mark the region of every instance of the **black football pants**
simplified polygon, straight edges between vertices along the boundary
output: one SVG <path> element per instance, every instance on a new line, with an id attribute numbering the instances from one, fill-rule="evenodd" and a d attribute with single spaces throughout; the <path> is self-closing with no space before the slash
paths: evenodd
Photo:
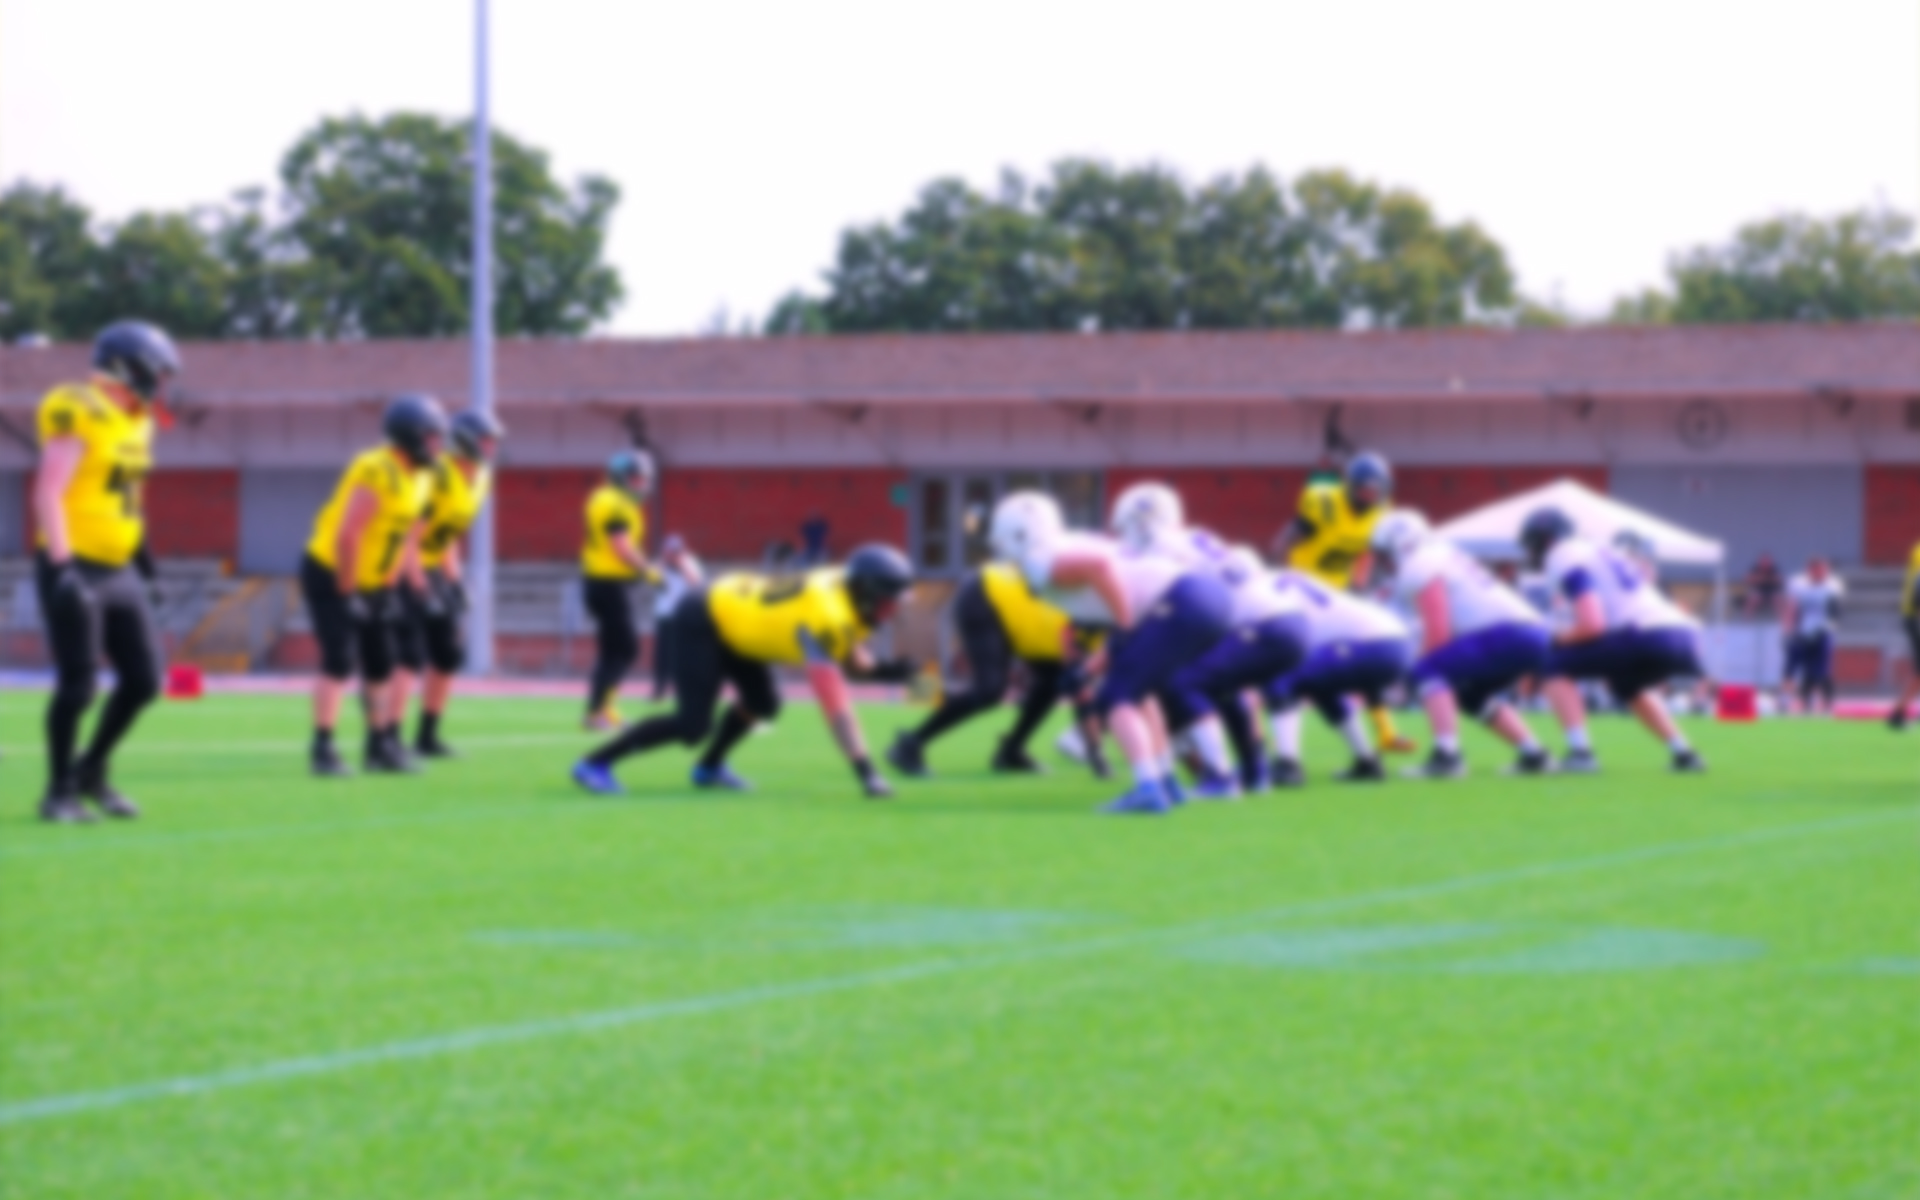
<path id="1" fill-rule="evenodd" d="M 965 691 L 948 694 L 911 736 L 923 746 L 983 712 L 998 706 L 1005 698 L 1016 658 L 1012 643 L 977 574 L 964 583 L 954 599 L 954 621 L 971 674 Z M 1021 750 L 1061 696 L 1069 675 L 1061 662 L 1024 661 L 1027 680 L 1014 726 L 1006 736 L 1005 747 L 1011 751 Z"/>
<path id="2" fill-rule="evenodd" d="M 150 606 L 147 583 L 132 566 L 110 567 L 75 558 L 79 587 L 56 588 L 57 573 L 43 553 L 36 560 L 37 589 L 56 681 L 45 719 L 52 792 L 70 791 L 77 781 L 76 767 L 103 776 L 113 749 L 160 690 L 163 666 L 160 634 Z M 79 723 L 95 697 L 97 671 L 103 654 L 115 673 L 117 684 L 99 717 L 84 755 L 76 763 L 75 752 Z"/>
<path id="3" fill-rule="evenodd" d="M 638 656 L 639 646 L 629 583 L 617 580 L 587 578 L 582 581 L 584 606 L 597 626 L 597 655 L 590 677 L 588 714 L 600 712 L 615 692 Z"/>

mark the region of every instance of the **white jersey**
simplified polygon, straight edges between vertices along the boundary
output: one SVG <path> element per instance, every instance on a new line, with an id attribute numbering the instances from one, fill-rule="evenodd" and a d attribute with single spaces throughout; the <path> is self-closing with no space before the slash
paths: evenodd
<path id="1" fill-rule="evenodd" d="M 1657 587 L 1646 580 L 1639 566 L 1618 551 L 1577 537 L 1568 537 L 1555 544 L 1547 558 L 1544 570 L 1557 595 L 1570 603 L 1580 594 L 1594 594 L 1599 600 L 1606 630 L 1629 629 L 1694 628 L 1698 624 L 1660 593 Z"/>
<path id="2" fill-rule="evenodd" d="M 1056 588 L 1050 581 L 1055 560 L 1068 553 L 1087 553 L 1105 557 L 1114 563 L 1124 595 L 1136 621 L 1192 569 L 1189 562 L 1154 549 L 1131 553 L 1114 539 L 1100 535 L 1066 531 L 1048 542 L 1033 547 L 1017 566 L 1035 593 L 1077 622 L 1093 625 L 1113 625 L 1116 619 L 1096 590 L 1079 587 Z"/>
<path id="3" fill-rule="evenodd" d="M 1309 653 L 1332 643 L 1409 639 L 1409 627 L 1385 606 L 1347 592 L 1336 590 L 1302 572 L 1282 569 L 1269 575 L 1275 589 L 1299 597 L 1299 610 L 1307 619 Z"/>
<path id="4" fill-rule="evenodd" d="M 1186 564 L 1190 571 L 1208 571 L 1214 573 L 1227 587 L 1232 602 L 1230 624 L 1235 628 L 1248 628 L 1277 617 L 1300 611 L 1305 602 L 1299 593 L 1274 586 L 1271 575 L 1263 570 L 1248 570 L 1235 561 L 1234 549 L 1209 530 L 1189 527 L 1156 544 L 1155 549 Z"/>
<path id="5" fill-rule="evenodd" d="M 1828 635 L 1834 630 L 1839 610 L 1839 602 L 1845 594 L 1844 586 L 1837 576 L 1829 574 L 1825 580 L 1816 583 L 1809 576 L 1802 574 L 1793 577 L 1787 588 L 1787 595 L 1792 605 L 1794 633 L 1804 636 Z"/>
<path id="6" fill-rule="evenodd" d="M 656 587 L 653 607 L 656 618 L 663 620 L 673 615 L 680 602 L 692 588 L 678 570 L 668 569 L 663 571 L 661 581 Z"/>
<path id="7" fill-rule="evenodd" d="M 1437 580 L 1443 581 L 1450 631 L 1455 638 L 1497 625 L 1519 623 L 1544 627 L 1546 623 L 1525 599 L 1486 570 L 1483 565 L 1455 545 L 1439 540 L 1428 540 L 1397 567 L 1394 586 L 1398 599 L 1417 610 L 1419 596 Z"/>

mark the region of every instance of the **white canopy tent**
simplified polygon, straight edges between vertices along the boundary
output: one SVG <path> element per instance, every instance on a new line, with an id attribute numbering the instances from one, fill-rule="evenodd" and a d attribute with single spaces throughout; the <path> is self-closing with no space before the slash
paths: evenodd
<path id="1" fill-rule="evenodd" d="M 1692 532 L 1652 514 L 1600 494 L 1574 480 L 1563 479 L 1474 510 L 1437 527 L 1436 533 L 1480 558 L 1518 560 L 1523 554 L 1518 537 L 1527 516 L 1541 507 L 1553 506 L 1567 515 L 1580 535 L 1610 545 L 1622 534 L 1633 534 L 1652 550 L 1655 561 L 1662 565 L 1703 567 L 1719 570 L 1724 567 L 1726 552 L 1722 542 Z"/>

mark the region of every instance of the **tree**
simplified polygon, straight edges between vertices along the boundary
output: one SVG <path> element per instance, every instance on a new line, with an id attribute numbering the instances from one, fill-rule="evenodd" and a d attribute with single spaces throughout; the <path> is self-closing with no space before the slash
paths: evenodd
<path id="1" fill-rule="evenodd" d="M 1474 224 L 1441 225 L 1426 202 L 1410 192 L 1380 189 L 1335 171 L 1306 174 L 1290 189 L 1260 168 L 1189 189 L 1174 172 L 1155 166 L 1121 170 L 1093 160 L 1060 161 L 1038 188 L 1009 172 L 992 199 L 951 178 L 929 184 L 900 219 L 843 232 L 823 299 L 790 292 L 767 324 L 767 332 L 1325 327 L 1398 327 L 1512 319 L 1517 311 L 1512 276 L 1502 249 Z"/>
<path id="2" fill-rule="evenodd" d="M 282 162 L 281 175 L 291 216 L 287 233 L 307 264 L 303 307 L 318 331 L 330 336 L 426 336 L 459 333 L 466 328 L 471 235 L 467 125 L 418 114 L 397 114 L 377 122 L 359 117 L 326 120 L 299 140 Z M 602 261 L 608 221 L 619 197 L 613 182 L 588 175 L 570 192 L 553 179 L 546 155 L 497 132 L 493 137 L 497 327 L 504 331 L 532 335 L 583 333 L 608 315 L 623 294 L 617 273 Z"/>
<path id="3" fill-rule="evenodd" d="M 1855 321 L 1920 315 L 1920 250 L 1913 249 L 1914 222 L 1896 211 L 1863 209 L 1822 220 L 1795 213 L 1741 226 L 1728 244 L 1695 247 L 1669 259 L 1670 292 L 1650 290 L 1615 303 L 1613 320 L 1624 323 L 1794 321 Z"/>
<path id="4" fill-rule="evenodd" d="M 57 338 L 91 336 L 83 311 L 94 289 L 98 248 L 91 231 L 91 212 L 60 189 L 19 182 L 0 195 L 0 335 L 10 340 L 35 332 Z"/>
<path id="5" fill-rule="evenodd" d="M 216 252 L 202 219 L 194 215 L 142 213 L 114 227 L 95 253 L 96 266 L 90 287 L 72 299 L 71 335 L 87 336 L 122 317 L 133 316 L 158 323 L 179 338 L 217 338 L 225 334 L 228 269 Z"/>

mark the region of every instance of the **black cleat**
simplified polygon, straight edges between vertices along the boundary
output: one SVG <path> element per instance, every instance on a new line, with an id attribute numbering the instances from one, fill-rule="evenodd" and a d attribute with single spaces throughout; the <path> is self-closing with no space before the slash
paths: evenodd
<path id="1" fill-rule="evenodd" d="M 1569 750 L 1554 766 L 1555 772 L 1569 774 L 1597 774 L 1601 768 L 1594 753 L 1590 750 Z"/>
<path id="2" fill-rule="evenodd" d="M 924 746 L 909 732 L 902 731 L 898 733 L 886 754 L 887 761 L 902 774 L 914 778 L 924 778 L 928 773 L 924 755 Z"/>
<path id="3" fill-rule="evenodd" d="M 1045 774 L 1044 768 L 1028 754 L 1024 747 L 1016 747 L 1003 740 L 990 764 L 990 769 L 997 773 L 1020 774 Z"/>
<path id="4" fill-rule="evenodd" d="M 1350 783 L 1372 783 L 1385 781 L 1387 777 L 1385 770 L 1377 757 L 1357 758 L 1349 768 L 1335 777 L 1339 782 Z"/>
<path id="5" fill-rule="evenodd" d="M 1281 757 L 1273 760 L 1269 770 L 1269 778 L 1272 785 L 1277 788 L 1295 788 L 1305 786 L 1306 777 L 1300 763 L 1293 759 Z"/>
<path id="6" fill-rule="evenodd" d="M 310 772 L 314 777 L 329 778 L 341 778 L 350 777 L 353 773 L 332 745 L 316 746 L 310 753 Z"/>
<path id="7" fill-rule="evenodd" d="M 454 749 L 436 735 L 430 738 L 417 738 L 414 744 L 413 751 L 414 756 L 425 759 L 455 759 L 459 757 Z"/>
<path id="8" fill-rule="evenodd" d="M 1695 750 L 1691 748 L 1673 753 L 1670 769 L 1675 773 L 1684 774 L 1704 773 L 1707 768 L 1704 761 Z"/>
<path id="9" fill-rule="evenodd" d="M 45 822 L 57 824 L 85 824 L 94 822 L 96 818 L 83 802 L 77 792 L 49 792 L 43 799 L 39 807 L 39 819 Z"/>
<path id="10" fill-rule="evenodd" d="M 1435 746 L 1421 765 L 1405 771 L 1406 777 L 1441 780 L 1463 778 L 1467 773 L 1465 764 L 1459 753 L 1450 753 Z"/>
<path id="11" fill-rule="evenodd" d="M 139 807 L 109 784 L 103 768 L 93 767 L 83 762 L 76 769 L 76 781 L 78 793 L 93 803 L 106 816 L 117 819 L 136 819 L 140 814 Z"/>
<path id="12" fill-rule="evenodd" d="M 1552 762 L 1547 752 L 1543 748 L 1521 751 L 1512 768 L 1512 773 L 1519 775 L 1541 775 L 1549 773 L 1552 769 Z"/>
<path id="13" fill-rule="evenodd" d="M 1908 723 L 1908 713 L 1905 705 L 1897 705 L 1890 711 L 1887 721 L 1888 728 L 1896 732 L 1903 731 Z"/>
<path id="14" fill-rule="evenodd" d="M 1098 746 L 1089 747 L 1086 764 L 1094 776 L 1098 779 L 1104 780 L 1110 777 L 1111 769 L 1103 748 Z"/>
<path id="15" fill-rule="evenodd" d="M 369 740 L 363 756 L 363 770 L 369 774 L 418 774 L 419 766 L 396 740 L 382 735 Z"/>

